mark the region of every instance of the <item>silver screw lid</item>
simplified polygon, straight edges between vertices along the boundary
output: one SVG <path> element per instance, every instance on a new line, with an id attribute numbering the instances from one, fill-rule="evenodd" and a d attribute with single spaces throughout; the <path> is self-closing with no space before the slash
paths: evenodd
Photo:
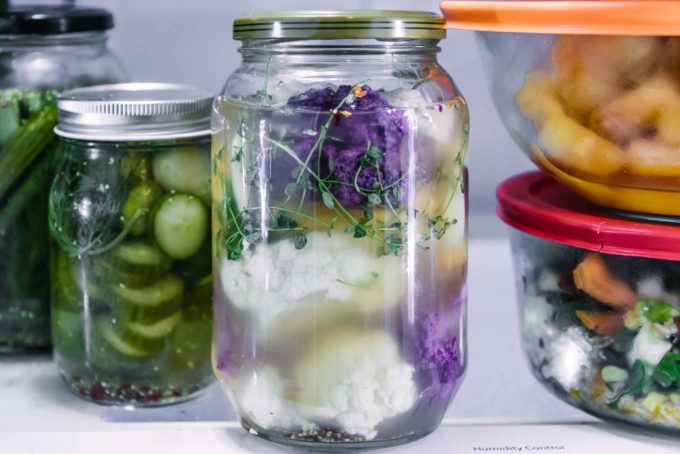
<path id="1" fill-rule="evenodd" d="M 60 136 L 75 139 L 99 141 L 139 141 L 188 138 L 201 136 L 210 134 L 210 113 L 214 95 L 206 90 L 190 86 L 162 83 L 125 83 L 80 88 L 64 92 L 58 98 L 59 121 L 54 133 Z"/>

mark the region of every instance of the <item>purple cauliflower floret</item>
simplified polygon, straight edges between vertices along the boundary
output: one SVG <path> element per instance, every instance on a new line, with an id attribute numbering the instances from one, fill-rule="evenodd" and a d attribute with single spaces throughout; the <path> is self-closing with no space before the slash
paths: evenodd
<path id="1" fill-rule="evenodd" d="M 319 90 L 311 89 L 306 91 L 298 95 L 289 98 L 288 103 L 288 107 L 315 110 L 331 110 L 334 108 L 333 101 L 335 98 L 335 93 L 333 89 L 329 88 L 324 88 Z"/>
<path id="2" fill-rule="evenodd" d="M 430 313 L 425 316 L 421 322 L 416 348 L 416 366 L 421 370 L 433 398 L 441 398 L 448 399 L 456 384 L 457 379 L 461 374 L 461 366 L 458 353 L 458 342 L 455 336 L 447 336 L 440 332 L 440 315 L 436 313 Z"/>
<path id="3" fill-rule="evenodd" d="M 373 192 L 379 187 L 388 188 L 386 195 L 392 204 L 399 205 L 405 194 L 406 182 L 403 178 L 401 144 L 406 132 L 406 121 L 402 112 L 394 108 L 378 93 L 368 86 L 362 86 L 360 96 L 356 96 L 348 103 L 340 105 L 354 87 L 345 84 L 335 91 L 329 88 L 319 89 L 311 89 L 299 95 L 289 98 L 288 107 L 321 112 L 329 112 L 338 107 L 338 112 L 333 119 L 329 127 L 326 139 L 321 148 L 320 177 L 325 178 L 331 177 L 336 183 L 330 183 L 330 190 L 340 203 L 348 207 L 360 206 L 366 203 L 368 197 L 360 192 Z M 312 150 L 317 140 L 317 135 L 305 137 L 297 143 L 296 151 L 303 161 Z M 309 125 L 309 129 L 319 132 L 328 117 L 321 115 L 313 117 L 313 124 Z M 359 192 L 355 187 L 355 177 Z"/>

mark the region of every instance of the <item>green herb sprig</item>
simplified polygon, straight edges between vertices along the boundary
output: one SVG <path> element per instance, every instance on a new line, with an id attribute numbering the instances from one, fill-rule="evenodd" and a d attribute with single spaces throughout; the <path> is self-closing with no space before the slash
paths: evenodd
<path id="1" fill-rule="evenodd" d="M 384 151 L 368 142 L 352 183 L 334 180 L 332 170 L 327 177 L 321 177 L 321 152 L 327 140 L 332 140 L 328 133 L 333 122 L 338 114 L 351 115 L 342 108 L 354 100 L 355 94 L 367 81 L 353 85 L 346 97 L 341 100 L 318 130 L 317 138 L 309 152 L 303 159 L 287 144 L 266 135 L 260 136 L 259 140 L 267 146 L 260 151 L 260 155 L 266 151 L 285 156 L 295 162 L 296 166 L 291 176 L 295 179 L 284 188 L 285 198 L 281 206 L 251 207 L 248 200 L 245 207 L 238 207 L 235 199 L 230 197 L 225 178 L 220 175 L 223 197 L 221 210 L 226 214 L 225 224 L 233 226 L 228 233 L 222 236 L 229 260 L 238 260 L 242 255 L 245 243 L 257 243 L 266 239 L 273 233 L 286 233 L 293 236 L 296 248 L 301 249 L 306 245 L 307 228 L 299 224 L 295 219 L 306 219 L 325 228 L 329 237 L 333 234 L 338 220 L 342 219 L 347 225 L 343 231 L 355 238 L 369 238 L 378 243 L 383 254 L 399 255 L 406 249 L 408 218 L 418 220 L 425 210 L 408 212 L 408 207 L 395 207 L 391 200 L 401 200 L 403 196 L 401 185 L 407 174 L 388 184 L 382 181 L 380 163 Z M 450 227 L 458 223 L 458 219 L 450 219 L 444 215 L 457 194 L 464 194 L 463 175 L 464 154 L 467 143 L 467 138 L 455 158 L 455 163 L 461 169 L 447 202 L 440 213 L 427 220 L 428 229 L 415 244 L 427 250 L 430 239 L 441 239 Z M 333 186 L 339 184 L 350 185 L 367 200 L 363 207 L 363 217 L 358 218 L 338 200 L 331 190 Z M 329 223 L 301 211 L 309 192 L 317 192 L 324 206 L 336 214 Z M 252 143 L 242 119 L 236 133 L 243 139 L 243 143 L 234 145 L 230 161 L 234 163 L 243 163 L 245 144 Z M 358 182 L 362 171 L 369 168 L 374 168 L 378 178 L 371 188 L 361 187 Z M 256 154 L 253 164 L 244 165 L 246 185 L 257 184 L 258 171 Z M 374 208 L 382 205 L 388 209 L 392 219 L 388 222 L 375 220 Z M 444 176 L 440 168 L 435 184 Z M 222 163 L 224 150 L 220 150 L 218 157 Z M 327 164 L 332 169 L 333 161 Z M 296 201 L 296 207 L 291 206 Z"/>

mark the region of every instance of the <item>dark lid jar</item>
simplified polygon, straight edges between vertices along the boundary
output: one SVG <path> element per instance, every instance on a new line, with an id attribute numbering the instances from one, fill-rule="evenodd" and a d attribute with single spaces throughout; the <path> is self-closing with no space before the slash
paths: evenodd
<path id="1" fill-rule="evenodd" d="M 625 219 L 604 212 L 544 173 L 533 172 L 513 177 L 498 187 L 498 215 L 510 226 L 524 349 L 534 374 L 540 382 L 564 401 L 606 420 L 614 420 L 676 435 L 680 433 L 680 273 L 680 226 Z"/>
<path id="2" fill-rule="evenodd" d="M 142 406 L 172 403 L 191 397 L 213 381 L 210 365 L 211 323 L 210 185 L 209 114 L 214 95 L 201 89 L 173 84 L 138 83 L 106 85 L 71 90 L 60 95 L 58 134 L 61 148 L 55 177 L 50 189 L 49 218 L 53 290 L 51 315 L 54 356 L 63 379 L 75 394 L 98 403 Z"/>
<path id="3" fill-rule="evenodd" d="M 106 31 L 113 27 L 112 15 L 104 9 L 66 6 L 23 6 L 0 11 L 0 163 L 3 169 L 0 182 L 0 351 L 15 351 L 44 349 L 49 347 L 49 281 L 44 278 L 48 273 L 47 190 L 51 177 L 53 130 L 57 120 L 56 93 L 64 89 L 107 82 L 118 82 L 126 77 L 122 67 L 106 46 Z"/>
<path id="4" fill-rule="evenodd" d="M 50 89 L 55 90 L 105 83 L 119 82 L 126 78 L 125 73 L 119 61 L 106 46 L 107 37 L 106 32 L 114 26 L 113 18 L 110 12 L 99 8 L 64 6 L 17 6 L 0 13 L 0 87 L 42 90 Z"/>
<path id="5" fill-rule="evenodd" d="M 250 15 L 234 21 L 234 38 L 241 41 L 242 64 L 228 79 L 213 108 L 213 210 L 216 230 L 214 250 L 216 370 L 244 427 L 270 440 L 312 448 L 382 447 L 417 439 L 436 429 L 462 380 L 466 365 L 465 318 L 467 248 L 465 170 L 469 113 L 464 99 L 437 60 L 438 42 L 445 37 L 443 18 L 433 13 L 401 11 L 291 11 Z"/>

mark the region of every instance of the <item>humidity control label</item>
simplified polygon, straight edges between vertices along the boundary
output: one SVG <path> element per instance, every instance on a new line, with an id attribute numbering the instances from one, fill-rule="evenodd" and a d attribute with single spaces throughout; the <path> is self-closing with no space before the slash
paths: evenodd
<path id="1" fill-rule="evenodd" d="M 417 442 L 388 451 L 390 453 L 420 453 L 433 454 L 437 453 L 456 454 L 511 454 L 516 453 L 533 454 L 680 454 L 680 441 L 650 437 L 638 433 L 633 429 L 626 428 L 622 429 L 604 423 L 559 425 L 555 424 L 521 425 L 456 425 L 455 421 L 450 424 L 444 424 L 436 432 Z"/>
<path id="2" fill-rule="evenodd" d="M 531 444 L 523 446 L 476 446 L 472 448 L 472 452 L 542 452 L 546 453 L 557 452 L 564 452 L 566 449 L 564 445 L 550 446 L 545 446 L 529 445 Z"/>

